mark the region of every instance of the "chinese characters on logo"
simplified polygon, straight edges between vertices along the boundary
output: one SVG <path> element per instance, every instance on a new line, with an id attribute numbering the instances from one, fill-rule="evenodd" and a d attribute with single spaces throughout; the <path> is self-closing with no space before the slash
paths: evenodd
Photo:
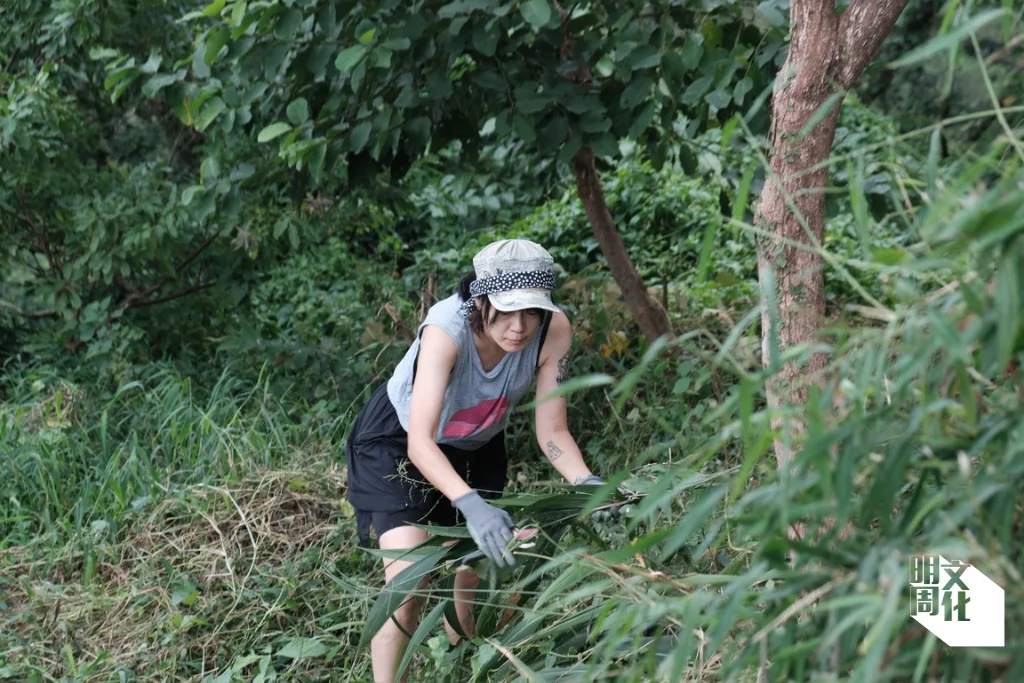
<path id="1" fill-rule="evenodd" d="M 911 616 L 925 614 L 934 616 L 939 614 L 940 603 L 943 610 L 943 620 L 947 622 L 953 621 L 962 622 L 970 621 L 967 612 L 967 606 L 971 599 L 968 593 L 969 589 L 962 579 L 964 572 L 971 566 L 959 561 L 946 561 L 941 567 L 947 576 L 940 576 L 940 558 L 938 555 L 920 555 L 911 557 L 910 568 L 911 598 Z"/>

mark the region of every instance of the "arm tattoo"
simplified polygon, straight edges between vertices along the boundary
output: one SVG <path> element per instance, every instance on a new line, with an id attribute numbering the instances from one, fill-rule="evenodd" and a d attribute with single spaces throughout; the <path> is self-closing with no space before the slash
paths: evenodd
<path id="1" fill-rule="evenodd" d="M 562 386 L 569 378 L 569 355 L 568 352 L 560 358 L 557 363 L 557 372 L 556 381 L 558 386 Z"/>
<path id="2" fill-rule="evenodd" d="M 547 442 L 548 456 L 549 460 L 553 462 L 559 458 L 563 453 L 563 452 L 552 439 Z"/>

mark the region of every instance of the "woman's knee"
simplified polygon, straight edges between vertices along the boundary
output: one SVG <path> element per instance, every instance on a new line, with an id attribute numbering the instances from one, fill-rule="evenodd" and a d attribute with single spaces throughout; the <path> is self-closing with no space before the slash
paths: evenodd
<path id="1" fill-rule="evenodd" d="M 382 550 L 401 550 L 413 547 L 426 539 L 426 532 L 415 527 L 403 526 L 389 530 L 380 536 L 379 545 Z M 404 602 L 396 609 L 393 615 L 394 621 L 403 629 L 408 632 L 414 630 L 418 621 L 420 605 L 422 601 L 416 593 L 426 587 L 428 579 L 425 575 L 416 590 L 411 592 Z M 404 570 L 414 563 L 400 559 L 384 558 L 385 584 L 389 583 Z M 394 623 L 389 619 L 388 624 Z"/>

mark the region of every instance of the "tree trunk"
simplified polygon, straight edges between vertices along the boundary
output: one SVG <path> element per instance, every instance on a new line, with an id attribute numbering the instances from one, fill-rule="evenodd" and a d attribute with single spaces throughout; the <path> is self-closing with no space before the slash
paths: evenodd
<path id="1" fill-rule="evenodd" d="M 840 16 L 836 11 L 834 0 L 792 0 L 792 29 L 789 53 L 773 89 L 771 139 L 771 175 L 763 189 L 755 213 L 755 225 L 760 231 L 757 248 L 762 291 L 762 344 L 764 367 L 770 366 L 770 338 L 776 336 L 780 353 L 795 345 L 813 343 L 826 306 L 821 256 L 809 250 L 822 245 L 825 210 L 824 190 L 828 175 L 827 163 L 834 138 L 842 95 L 830 101 L 830 97 L 848 90 L 880 48 L 908 0 L 857 0 Z M 816 353 L 803 366 L 792 361 L 780 369 L 766 388 L 769 406 L 774 409 L 787 404 L 798 405 L 806 401 L 809 385 L 819 381 L 827 360 L 824 353 Z M 773 276 L 777 317 L 767 306 L 765 271 Z M 776 458 L 780 466 L 792 458 L 785 443 L 775 441 Z M 785 426 L 787 434 L 800 434 L 803 426 L 797 419 Z M 801 137 L 802 130 L 814 121 L 817 113 L 818 121 Z M 783 426 L 778 418 L 772 427 Z M 829 104 L 828 113 L 818 111 Z M 772 329 L 773 318 L 778 329 Z"/>
<path id="2" fill-rule="evenodd" d="M 667 312 L 649 294 L 631 261 L 615 225 L 603 192 L 591 149 L 584 146 L 572 159 L 577 188 L 589 222 L 614 278 L 622 292 L 628 307 L 644 336 L 651 342 L 664 335 L 672 334 Z"/>

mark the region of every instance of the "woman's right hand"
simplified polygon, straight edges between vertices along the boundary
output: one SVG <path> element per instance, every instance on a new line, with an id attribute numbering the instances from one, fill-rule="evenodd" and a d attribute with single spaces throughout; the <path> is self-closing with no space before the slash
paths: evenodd
<path id="1" fill-rule="evenodd" d="M 478 547 L 489 559 L 500 567 L 512 566 L 516 563 L 508 548 L 508 544 L 513 538 L 514 523 L 507 512 L 488 503 L 475 491 L 470 491 L 451 502 L 462 514 L 472 537 Z"/>

